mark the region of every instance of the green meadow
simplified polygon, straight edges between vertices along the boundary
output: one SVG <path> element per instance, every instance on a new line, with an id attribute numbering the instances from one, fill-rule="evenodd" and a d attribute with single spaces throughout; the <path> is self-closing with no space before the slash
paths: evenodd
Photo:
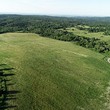
<path id="1" fill-rule="evenodd" d="M 71 28 L 67 28 L 68 33 L 69 32 L 72 32 L 76 35 L 83 36 L 87 37 L 92 38 L 94 37 L 102 40 L 102 41 L 106 41 L 106 42 L 110 43 L 110 35 L 104 35 L 104 32 L 89 32 L 86 30 L 81 30 L 75 27 Z M 89 28 L 87 25 L 86 28 Z"/>
<path id="2" fill-rule="evenodd" d="M 4 34 L 0 34 L 0 68 L 14 68 L 8 70 L 4 69 L 5 79 L 7 90 L 5 97 L 0 97 L 1 101 L 3 100 L 6 105 L 1 109 L 6 110 L 107 110 L 110 106 L 110 102 L 107 100 L 110 98 L 108 90 L 109 86 L 110 76 L 110 65 L 107 61 L 104 54 L 100 54 L 94 51 L 78 46 L 71 42 L 65 42 L 47 38 L 42 37 L 36 34 L 26 33 L 8 33 Z M 74 33 L 76 32 L 80 34 L 75 28 Z M 82 36 L 82 32 L 80 30 L 81 34 Z M 98 33 L 100 37 L 101 34 Z M 7 73 L 10 72 L 11 74 Z"/>

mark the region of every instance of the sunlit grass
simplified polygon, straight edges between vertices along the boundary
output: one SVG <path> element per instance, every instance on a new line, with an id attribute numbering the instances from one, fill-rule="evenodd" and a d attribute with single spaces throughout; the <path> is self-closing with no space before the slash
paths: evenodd
<path id="1" fill-rule="evenodd" d="M 103 59 L 104 55 L 95 52 L 76 45 L 72 43 L 55 40 L 47 38 L 40 37 L 39 35 L 26 33 L 22 34 L 23 33 L 8 33 L 6 34 L 0 34 L 0 60 L 1 64 L 4 63 L 11 66 L 11 67 L 15 68 L 14 71 L 15 75 L 13 79 L 14 86 L 11 86 L 7 89 L 12 89 L 20 91 L 20 93 L 16 95 L 17 99 L 9 101 L 10 104 L 14 104 L 18 106 L 15 110 L 79 110 L 84 108 L 86 110 L 99 110 L 103 108 L 104 98 L 99 98 L 104 92 L 108 82 L 110 79 L 110 65 Z M 87 57 L 82 56 L 86 55 Z"/>
<path id="2" fill-rule="evenodd" d="M 80 30 L 74 27 L 75 28 L 67 28 L 68 33 L 69 32 L 72 32 L 76 35 L 88 37 L 93 38 L 93 37 L 98 38 L 104 41 L 106 41 L 110 43 L 110 36 L 108 35 L 104 35 L 104 32 L 89 32 L 86 30 Z"/>

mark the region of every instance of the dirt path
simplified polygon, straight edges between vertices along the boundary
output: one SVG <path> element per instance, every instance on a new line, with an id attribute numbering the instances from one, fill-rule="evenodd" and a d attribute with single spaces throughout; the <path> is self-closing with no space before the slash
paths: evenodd
<path id="1" fill-rule="evenodd" d="M 87 57 L 87 55 L 79 53 L 73 52 L 74 51 L 62 50 L 69 53 L 72 53 L 79 56 L 86 57 Z"/>

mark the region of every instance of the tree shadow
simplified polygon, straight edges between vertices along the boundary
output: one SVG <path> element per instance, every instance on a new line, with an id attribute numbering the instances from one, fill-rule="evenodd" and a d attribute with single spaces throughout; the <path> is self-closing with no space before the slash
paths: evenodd
<path id="1" fill-rule="evenodd" d="M 7 68 L 3 66 L 6 66 L 6 64 L 0 64 L 0 67 L 3 67 L 1 68 L 0 69 L 0 87 L 1 85 L 0 90 L 0 110 L 3 110 L 15 108 L 18 106 L 16 105 L 9 105 L 8 101 L 13 100 L 17 100 L 16 95 L 16 94 L 20 93 L 20 91 L 14 90 L 8 90 L 9 86 L 13 86 L 14 84 L 13 82 L 12 84 L 12 79 L 8 79 L 11 77 L 16 74 L 12 73 L 12 70 L 15 68 Z"/>
<path id="2" fill-rule="evenodd" d="M 10 107 L 10 109 L 18 107 L 16 106 L 5 106 L 3 107 L 4 106 L 0 107 L 0 110 L 1 110 L 9 109 Z"/>

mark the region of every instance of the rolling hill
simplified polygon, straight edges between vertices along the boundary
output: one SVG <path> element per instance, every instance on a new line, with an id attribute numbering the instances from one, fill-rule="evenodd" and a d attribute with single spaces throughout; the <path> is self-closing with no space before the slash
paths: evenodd
<path id="1" fill-rule="evenodd" d="M 78 46 L 71 42 L 65 42 L 47 38 L 42 37 L 38 35 L 30 33 L 8 33 L 4 34 L 0 34 L 0 67 L 4 75 L 1 75 L 5 80 L 6 91 L 4 97 L 0 97 L 1 100 L 0 103 L 2 105 L 1 109 L 14 110 L 105 110 L 109 109 L 110 105 L 109 97 L 110 89 L 109 91 L 110 71 L 110 64 L 105 60 L 105 56 L 94 51 Z"/>

